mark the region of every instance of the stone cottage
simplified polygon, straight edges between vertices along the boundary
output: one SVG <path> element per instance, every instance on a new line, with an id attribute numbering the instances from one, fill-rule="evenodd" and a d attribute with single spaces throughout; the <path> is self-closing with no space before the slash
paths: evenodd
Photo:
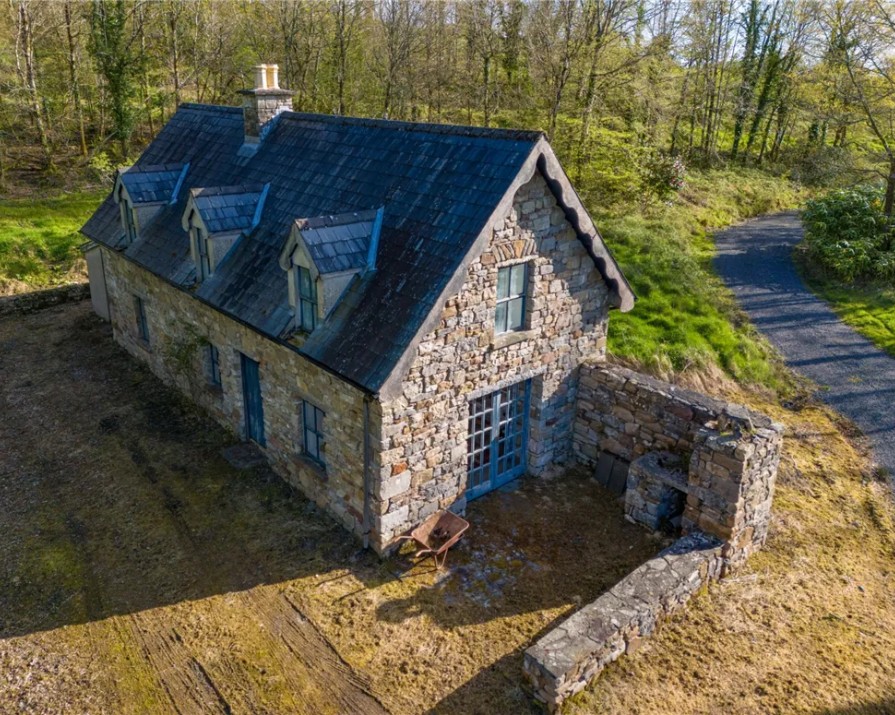
<path id="1" fill-rule="evenodd" d="M 134 165 L 120 172 L 110 195 L 81 230 L 91 240 L 87 254 L 94 305 L 111 320 L 116 340 L 167 382 L 178 387 L 223 424 L 259 446 L 276 470 L 379 552 L 439 508 L 463 509 L 465 502 L 526 473 L 535 475 L 572 460 L 580 364 L 604 360 L 608 312 L 633 307 L 632 292 L 542 133 L 312 115 L 291 111 L 291 93 L 278 87 L 276 66 L 259 66 L 254 89 L 242 91 L 242 108 L 183 104 Z"/>

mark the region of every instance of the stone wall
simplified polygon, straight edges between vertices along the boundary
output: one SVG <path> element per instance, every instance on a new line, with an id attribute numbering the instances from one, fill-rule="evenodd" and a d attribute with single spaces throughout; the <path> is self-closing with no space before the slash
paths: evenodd
<path id="1" fill-rule="evenodd" d="M 599 365 L 583 365 L 579 378 L 579 405 L 575 428 L 574 450 L 580 461 L 595 466 L 602 451 L 633 460 L 627 484 L 626 511 L 629 517 L 654 529 L 660 526 L 663 496 L 672 488 L 687 495 L 681 522 L 682 533 L 698 529 L 722 539 L 728 567 L 736 566 L 762 545 L 766 538 L 784 429 L 766 416 L 736 404 L 723 402 L 622 368 Z"/>
<path id="2" fill-rule="evenodd" d="M 238 435 L 244 436 L 243 392 L 241 378 L 240 352 L 259 362 L 266 445 L 263 450 L 275 470 L 357 534 L 362 534 L 364 453 L 363 392 L 300 356 L 297 352 L 267 338 L 189 296 L 117 254 L 103 247 L 114 338 L 165 382 L 175 386 L 210 413 L 220 423 Z M 325 412 L 325 471 L 301 455 L 302 434 L 300 401 L 307 398 Z M 219 388 L 208 383 L 207 346 L 210 342 L 219 349 L 222 384 Z M 138 337 L 133 300 L 134 294 L 144 299 L 149 331 L 148 345 Z M 371 431 L 380 435 L 381 421 L 376 401 L 370 404 Z"/>
<path id="3" fill-rule="evenodd" d="M 467 429 L 470 400 L 521 380 L 532 378 L 528 472 L 538 474 L 570 460 L 577 391 L 577 367 L 583 359 L 602 359 L 605 354 L 608 290 L 593 262 L 559 208 L 542 177 L 538 174 L 518 191 L 508 217 L 496 226 L 491 241 L 480 257 L 471 263 L 462 290 L 445 304 L 439 325 L 421 341 L 399 398 L 383 403 L 383 439 L 380 465 L 381 487 L 374 501 L 375 519 L 385 543 L 440 508 L 463 509 L 467 466 Z M 497 272 L 500 266 L 529 261 L 529 319 L 524 332 L 494 335 Z"/>
<path id="4" fill-rule="evenodd" d="M 38 290 L 26 293 L 0 297 L 0 316 L 18 313 L 22 314 L 29 313 L 52 306 L 84 300 L 90 296 L 89 283 L 76 283 L 42 290 Z"/>
<path id="5" fill-rule="evenodd" d="M 639 567 L 595 601 L 580 610 L 525 651 L 523 669 L 534 690 L 535 697 L 554 713 L 564 700 L 579 692 L 610 663 L 637 649 L 643 638 L 649 637 L 666 617 L 683 607 L 696 592 L 710 580 L 720 578 L 723 563 L 720 541 L 697 532 L 679 540 L 671 547 Z"/>
<path id="6" fill-rule="evenodd" d="M 692 451 L 698 431 L 714 420 L 729 404 L 700 393 L 680 388 L 628 369 L 600 364 L 582 365 L 579 378 L 581 387 L 574 433 L 574 449 L 577 459 L 583 463 L 595 465 L 601 452 L 607 452 L 630 461 L 648 452 L 660 450 L 682 453 Z M 735 415 L 746 409 L 732 405 Z"/>

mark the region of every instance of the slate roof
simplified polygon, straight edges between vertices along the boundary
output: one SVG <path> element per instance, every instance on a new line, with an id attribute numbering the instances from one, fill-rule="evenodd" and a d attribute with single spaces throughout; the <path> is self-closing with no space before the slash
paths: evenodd
<path id="1" fill-rule="evenodd" d="M 185 187 L 219 187 L 270 183 L 260 224 L 239 240 L 215 272 L 195 289 L 195 296 L 277 340 L 291 322 L 286 276 L 277 261 L 296 219 L 384 209 L 376 269 L 353 281 L 331 315 L 300 347 L 298 351 L 374 394 L 392 372 L 541 137 L 539 132 L 454 127 L 284 112 L 271 122 L 264 139 L 254 153 L 239 152 L 245 138 L 241 108 L 183 104 L 137 161 L 137 167 L 190 162 Z M 164 207 L 123 254 L 150 271 L 186 288 L 194 279 L 188 236 L 180 224 L 188 193 L 182 190 L 176 204 Z M 109 197 L 81 229 L 87 237 L 113 248 L 121 232 L 118 209 Z"/>
<path id="2" fill-rule="evenodd" d="M 296 225 L 319 273 L 326 274 L 349 270 L 358 270 L 366 267 L 377 211 L 372 210 L 361 212 L 354 212 L 333 216 L 327 216 L 297 220 Z"/>
<path id="3" fill-rule="evenodd" d="M 153 165 L 144 165 L 138 164 L 122 172 L 119 177 L 134 204 L 140 204 L 158 202 L 169 202 L 172 198 L 174 190 L 178 185 L 186 167 L 183 163 L 168 163 Z"/>
<path id="4" fill-rule="evenodd" d="M 266 193 L 264 185 L 257 184 L 248 186 L 240 185 L 225 187 L 203 188 L 191 189 L 190 194 L 193 200 L 193 204 L 199 213 L 206 228 L 210 234 L 247 230 L 252 227 L 260 207 L 263 212 L 263 199 Z"/>

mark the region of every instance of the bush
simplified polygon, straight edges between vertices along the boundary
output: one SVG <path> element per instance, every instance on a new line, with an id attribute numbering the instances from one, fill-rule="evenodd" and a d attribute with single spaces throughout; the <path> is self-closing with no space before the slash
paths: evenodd
<path id="1" fill-rule="evenodd" d="M 891 279 L 895 274 L 895 253 L 893 249 L 892 221 L 884 214 L 882 195 L 877 187 L 866 186 L 853 189 L 835 191 L 807 202 L 803 215 L 809 259 L 813 265 L 848 283 L 864 279 Z"/>

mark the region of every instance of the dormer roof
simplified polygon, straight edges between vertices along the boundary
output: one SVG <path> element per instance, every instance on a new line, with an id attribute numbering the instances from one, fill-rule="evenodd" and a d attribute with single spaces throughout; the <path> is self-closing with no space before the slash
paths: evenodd
<path id="1" fill-rule="evenodd" d="M 188 230 L 191 211 L 196 211 L 207 233 L 211 234 L 252 231 L 260 222 L 265 201 L 269 188 L 269 184 L 252 184 L 217 187 L 192 188 L 189 193 L 189 198 L 182 219 L 183 228 Z"/>
<path id="2" fill-rule="evenodd" d="M 290 269 L 293 252 L 299 243 L 303 245 L 318 274 L 324 275 L 349 271 L 360 271 L 375 268 L 375 260 L 384 212 L 384 208 L 364 211 L 297 219 L 280 257 L 280 265 L 285 270 Z"/>
<path id="3" fill-rule="evenodd" d="M 189 168 L 189 163 L 166 163 L 168 164 L 136 165 L 120 170 L 116 179 L 116 189 L 113 193 L 117 202 L 119 194 L 118 188 L 123 185 L 132 204 L 137 205 L 159 204 L 176 202 L 178 194 Z"/>

